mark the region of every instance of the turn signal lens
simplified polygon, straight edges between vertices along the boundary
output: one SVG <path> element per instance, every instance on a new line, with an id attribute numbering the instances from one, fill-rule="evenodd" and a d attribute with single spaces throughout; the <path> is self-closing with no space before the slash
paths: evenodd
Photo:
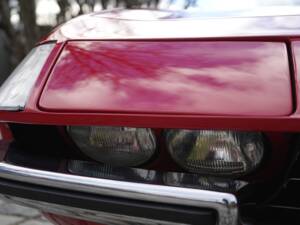
<path id="1" fill-rule="evenodd" d="M 206 130 L 168 130 L 166 135 L 168 148 L 171 155 L 178 164 L 183 168 L 189 171 L 203 174 L 220 175 L 240 175 L 248 173 L 257 167 L 260 163 L 262 161 L 264 150 L 263 138 L 261 133 L 251 132 L 214 131 Z"/>
<path id="2" fill-rule="evenodd" d="M 68 132 L 81 151 L 86 155 L 93 159 L 102 163 L 117 166 L 136 166 L 144 163 L 150 159 L 153 155 L 155 153 L 156 145 L 155 137 L 151 129 L 143 128 L 115 127 L 86 126 L 85 126 L 68 126 Z"/>
<path id="3" fill-rule="evenodd" d="M 51 44 L 46 44 L 36 47 L 31 51 L 14 71 L 10 76 L 3 84 L 0 89 L 0 110 L 11 111 L 18 111 L 24 109 L 28 98 L 35 83 L 44 65 L 55 45 L 54 43 L 49 43 Z"/>

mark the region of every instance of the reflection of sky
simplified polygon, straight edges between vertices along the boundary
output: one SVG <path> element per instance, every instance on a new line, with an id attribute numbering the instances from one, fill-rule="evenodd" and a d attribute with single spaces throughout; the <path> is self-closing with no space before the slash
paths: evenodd
<path id="1" fill-rule="evenodd" d="M 252 16 L 275 15 L 292 15 L 299 14 L 300 10 L 300 0 L 229 0 L 160 0 L 159 9 L 180 10 L 187 8 L 188 11 L 193 12 L 205 17 L 234 16 Z M 37 0 L 37 9 L 36 9 L 38 24 L 47 24 L 54 25 L 55 23 L 56 16 L 60 11 L 59 7 L 55 0 Z M 80 9 L 74 0 L 73 1 L 71 11 L 72 14 L 76 15 Z M 12 23 L 18 23 L 19 19 L 17 12 L 12 12 Z M 97 3 L 94 9 L 96 11 L 102 10 L 101 4 Z M 108 8 L 114 8 L 114 1 L 110 1 Z"/>

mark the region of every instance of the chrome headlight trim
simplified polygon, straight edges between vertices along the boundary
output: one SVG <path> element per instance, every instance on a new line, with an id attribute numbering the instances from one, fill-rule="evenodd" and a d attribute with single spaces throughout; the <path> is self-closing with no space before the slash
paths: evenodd
<path id="1" fill-rule="evenodd" d="M 50 43 L 35 47 L 23 60 L 12 73 L 8 78 L 2 85 L 0 89 L 0 110 L 9 111 L 17 111 L 24 110 L 27 100 L 36 81 L 44 65 L 55 45 L 55 43 Z"/>

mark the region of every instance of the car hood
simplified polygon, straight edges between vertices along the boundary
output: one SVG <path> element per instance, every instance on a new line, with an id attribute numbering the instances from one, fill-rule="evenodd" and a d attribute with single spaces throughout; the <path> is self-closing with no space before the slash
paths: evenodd
<path id="1" fill-rule="evenodd" d="M 52 71 L 39 100 L 39 107 L 45 111 L 70 112 L 96 112 L 166 114 L 221 115 L 257 116 L 279 116 L 291 114 L 293 109 L 291 83 L 286 43 L 277 42 L 245 41 L 156 41 L 118 41 L 71 41 L 67 42 Z"/>

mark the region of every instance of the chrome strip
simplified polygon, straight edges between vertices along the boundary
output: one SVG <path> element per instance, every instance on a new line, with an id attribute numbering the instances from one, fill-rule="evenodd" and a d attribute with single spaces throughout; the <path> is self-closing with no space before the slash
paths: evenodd
<path id="1" fill-rule="evenodd" d="M 191 206 L 203 208 L 213 209 L 218 212 L 218 224 L 227 225 L 237 225 L 238 215 L 237 200 L 235 196 L 231 194 L 204 190 L 157 185 L 129 182 L 87 177 L 39 170 L 12 165 L 5 162 L 0 162 L 0 177 L 7 179 L 45 186 L 90 193 L 124 198 L 138 200 L 172 204 L 186 206 Z"/>
<path id="2" fill-rule="evenodd" d="M 67 206 L 59 205 L 51 203 L 43 202 L 34 200 L 30 200 L 11 196 L 4 195 L 0 195 L 0 197 L 7 201 L 8 201 L 25 206 L 29 207 L 36 208 L 42 211 L 73 218 L 76 218 L 81 220 L 85 220 L 100 223 L 98 224 L 121 225 L 169 225 L 183 225 L 182 223 L 164 222 L 166 221 L 155 220 L 138 217 L 135 217 L 110 213 L 96 211 L 94 210 L 89 210 L 78 208 Z"/>

